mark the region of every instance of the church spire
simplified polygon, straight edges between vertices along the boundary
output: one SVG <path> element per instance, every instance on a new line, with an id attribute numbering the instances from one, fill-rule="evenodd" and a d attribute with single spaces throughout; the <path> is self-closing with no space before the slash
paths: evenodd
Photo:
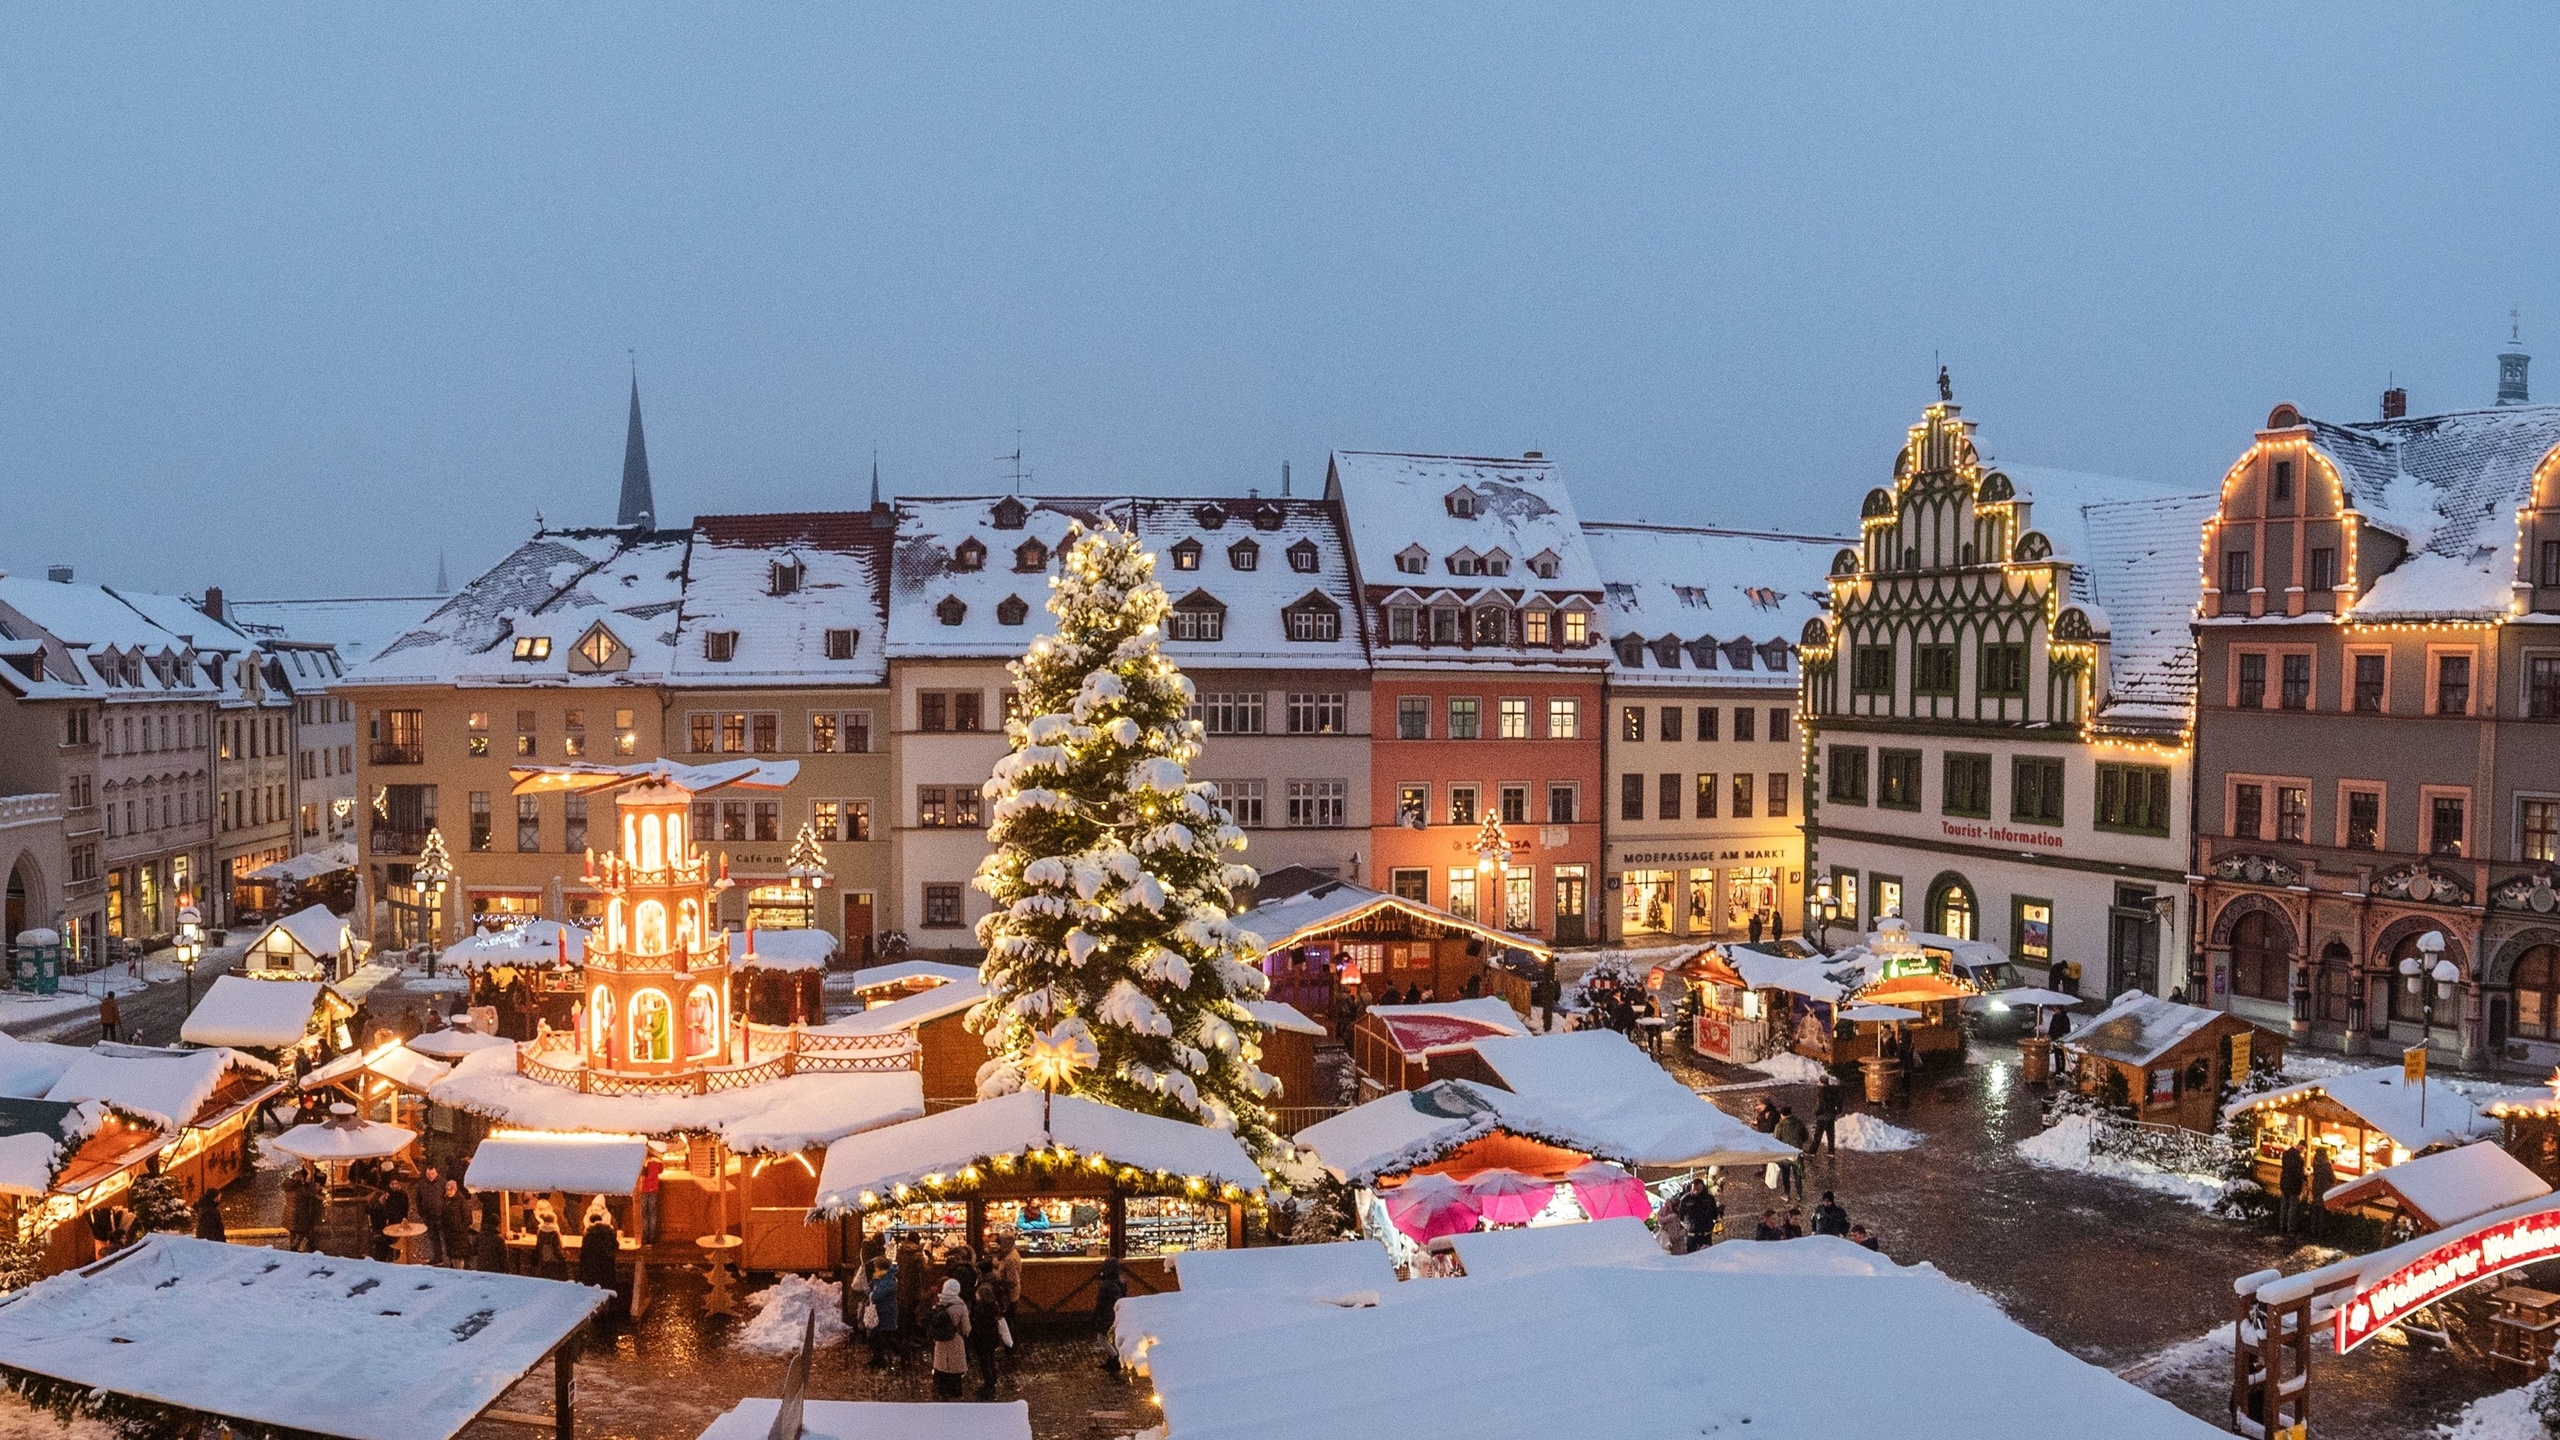
<path id="1" fill-rule="evenodd" d="M 654 528 L 656 518 L 646 451 L 639 396 L 637 392 L 635 364 L 630 393 L 630 403 L 625 455 L 616 525 L 620 527 Z"/>
<path id="2" fill-rule="evenodd" d="M 2498 357 L 2499 377 L 2495 403 L 2499 406 L 2529 404 L 2528 368 L 2530 360 L 2520 341 L 2520 314 L 2511 308 L 2511 336 L 2509 345 Z"/>

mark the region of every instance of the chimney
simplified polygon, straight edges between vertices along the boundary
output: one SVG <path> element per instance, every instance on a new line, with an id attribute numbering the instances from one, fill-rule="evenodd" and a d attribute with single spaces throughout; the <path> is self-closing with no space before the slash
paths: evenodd
<path id="1" fill-rule="evenodd" d="M 2394 386 L 2383 392 L 2381 402 L 2381 412 L 2383 420 L 2393 420 L 2404 418 L 2407 412 L 2407 396 L 2405 388 Z"/>
<path id="2" fill-rule="evenodd" d="M 68 565 L 54 565 L 47 568 L 46 577 L 49 582 L 66 584 L 73 583 L 74 577 L 73 567 Z"/>
<path id="3" fill-rule="evenodd" d="M 200 608 L 203 613 L 217 621 L 226 620 L 224 595 L 220 587 L 206 587 Z"/>
<path id="4" fill-rule="evenodd" d="M 1544 457 L 1542 450 L 1528 450 L 1523 453 L 1523 460 L 1528 461 L 1542 461 Z"/>

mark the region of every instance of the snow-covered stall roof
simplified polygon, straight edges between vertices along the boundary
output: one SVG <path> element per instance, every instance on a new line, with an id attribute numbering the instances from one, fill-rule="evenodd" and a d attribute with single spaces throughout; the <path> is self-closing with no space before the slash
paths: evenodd
<path id="1" fill-rule="evenodd" d="M 1044 1097 L 1035 1091 L 1021 1091 L 845 1138 L 830 1145 L 820 1174 L 815 1209 L 832 1214 L 855 1212 L 931 1175 L 946 1175 L 988 1158 L 1058 1148 L 1169 1176 L 1259 1191 L 1267 1181 L 1232 1133 L 1117 1108 L 1078 1096 L 1059 1095 L 1044 1109 Z"/>
<path id="2" fill-rule="evenodd" d="M 50 1190 L 63 1164 L 102 1119 L 102 1108 L 92 1101 L 76 1104 L 35 1099 L 0 1097 L 0 1194 L 39 1198 Z"/>
<path id="3" fill-rule="evenodd" d="M 988 995 L 985 987 L 975 978 L 947 983 L 853 1013 L 816 1029 L 826 1033 L 859 1034 L 882 1034 L 919 1025 L 971 1007 Z"/>
<path id="4" fill-rule="evenodd" d="M 2226 1118 L 2245 1109 L 2264 1109 L 2322 1096 L 2352 1113 L 2412 1154 L 2435 1147 L 2462 1144 L 2476 1136 L 2493 1132 L 2497 1124 L 2448 1083 L 2431 1076 L 2415 1086 L 2408 1083 L 2401 1065 L 2393 1064 L 2293 1084 L 2245 1096 L 2224 1108 Z M 2420 1120 L 2422 1087 L 2425 1118 Z"/>
<path id="5" fill-rule="evenodd" d="M 1124 1352 L 1142 1360 L 1159 1399 L 1168 1440 L 1300 1440 L 1390 1426 L 1405 1440 L 1547 1440 L 1563 1422 L 1575 1433 L 1635 1437 L 1916 1433 L 1984 1440 L 2044 1440 L 2060 1415 L 2085 1440 L 2201 1440 L 2225 1433 L 2032 1334 L 1979 1294 L 1927 1266 L 1906 1268 L 1833 1237 L 1714 1247 L 1691 1254 L 1589 1255 L 1591 1225 L 1526 1230 L 1506 1248 L 1573 1247 L 1584 1259 L 1515 1274 L 1401 1282 L 1361 1306 L 1279 1296 L 1250 1297 L 1221 1306 L 1185 1305 L 1181 1292 L 1121 1301 L 1115 1331 Z M 1783 1316 L 1817 1317 L 1824 1349 L 1856 1360 L 1857 1384 L 1737 1384 L 1735 1378 L 1795 1373 L 1806 1335 Z M 1574 1387 L 1562 1422 L 1557 1376 L 1609 1375 L 1610 1383 Z"/>
<path id="6" fill-rule="evenodd" d="M 2131 1065 L 2148 1065 L 2185 1040 L 2224 1017 L 2227 1012 L 2175 1002 L 2139 991 L 2128 991 L 2069 1035 L 2065 1047 Z"/>
<path id="7" fill-rule="evenodd" d="M 2410 553 L 2356 598 L 2348 614 L 2363 621 L 2494 619 L 2510 614 L 2517 575 L 2517 512 L 2530 503 L 2533 474 L 2560 442 L 2560 405 L 2521 405 L 2346 424 L 2303 418 L 2312 442 L 2335 466 L 2347 500 L 2365 522 L 2402 539 Z"/>
<path id="8" fill-rule="evenodd" d="M 2324 1200 L 2329 1207 L 2341 1209 L 2389 1196 L 2436 1229 L 2445 1228 L 2493 1211 L 2552 1194 L 2552 1187 L 2495 1142 L 2481 1141 L 2421 1156 L 2380 1169 L 2329 1191 Z"/>
<path id="9" fill-rule="evenodd" d="M 277 1051 L 299 1044 L 307 1033 L 314 1013 L 328 987 L 320 982 L 223 975 L 216 977 L 181 1025 L 179 1039 L 191 1044 Z"/>
<path id="10" fill-rule="evenodd" d="M 1654 1168 L 1753 1162 L 1780 1156 L 1774 1142 L 1680 1083 L 1625 1037 L 1607 1029 L 1479 1041 L 1473 1048 L 1504 1084 L 1539 1115 L 1579 1133 L 1602 1138 L 1616 1157 Z"/>
<path id="11" fill-rule="evenodd" d="M 740 964 L 775 970 L 821 970 L 840 947 L 831 932 L 816 928 L 784 930 L 762 929 L 747 932 L 741 941 L 732 943 L 744 952 L 735 957 Z"/>
<path id="12" fill-rule="evenodd" d="M 1755 688 L 1793 692 L 1800 677 L 1792 653 L 1805 623 L 1823 614 L 1829 565 L 1840 548 L 1856 546 L 1856 539 L 1610 522 L 1583 522 L 1582 531 L 1606 587 L 1605 625 L 1611 644 L 1611 673 L 1620 685 Z"/>
<path id="13" fill-rule="evenodd" d="M 436 684 L 604 687 L 669 683 L 690 533 L 682 530 L 572 529 L 540 531 L 349 673 L 345 684 Z M 599 625 L 613 641 L 600 667 L 578 654 L 578 643 Z"/>
<path id="14" fill-rule="evenodd" d="M 889 652 L 892 657 L 949 657 L 1014 658 L 1053 621 L 1046 611 L 1050 576 L 1059 572 L 1058 552 L 1073 522 L 1126 513 L 1126 502 L 1104 497 L 995 497 L 900 499 L 889 601 Z M 1037 542 L 1040 561 L 1025 568 L 1024 546 Z M 1019 523 L 1008 527 L 999 520 L 1019 515 Z M 970 566 L 964 549 L 979 558 Z"/>
<path id="15" fill-rule="evenodd" d="M 799 1434 L 802 1440 L 1032 1440 L 1026 1400 L 955 1405 L 911 1402 L 806 1400 L 802 1408 Z M 774 1398 L 747 1398 L 714 1419 L 697 1440 L 769 1440 L 781 1402 Z"/>
<path id="16" fill-rule="evenodd" d="M 698 516 L 694 523 L 671 667 L 674 683 L 698 685 L 879 684 L 886 678 L 886 595 L 893 533 L 887 512 L 847 511 Z M 714 660 L 700 637 L 715 632 L 731 632 L 737 637 L 727 659 Z M 828 642 L 829 631 L 851 632 L 841 655 Z"/>
<path id="17" fill-rule="evenodd" d="M 0 1031 L 0 1098 L 41 1099 L 87 1051 L 83 1048 L 47 1042 L 25 1041 Z"/>
<path id="18" fill-rule="evenodd" d="M 303 882 L 328 874 L 351 869 L 358 863 L 354 843 L 347 841 L 265 864 L 249 871 L 246 878 L 254 880 L 278 880 Z"/>
<path id="19" fill-rule="evenodd" d="M 634 1191 L 647 1156 L 647 1141 L 641 1136 L 592 1133 L 499 1132 L 486 1137 L 475 1151 L 463 1183 L 475 1190 L 560 1191 L 577 1194 L 630 1194 Z"/>
<path id="20" fill-rule="evenodd" d="M 1182 1292 L 1202 1295 L 1275 1294 L 1313 1298 L 1328 1298 L 1386 1289 L 1399 1281 L 1394 1263 L 1383 1246 L 1372 1238 L 1339 1242 L 1180 1252 L 1172 1258 Z"/>
<path id="21" fill-rule="evenodd" d="M 1507 1279 L 1548 1270 L 1596 1265 L 1645 1265 L 1664 1253 L 1657 1237 L 1642 1218 L 1624 1216 L 1580 1224 L 1473 1231 L 1449 1238 L 1466 1276 L 1473 1279 Z"/>
<path id="22" fill-rule="evenodd" d="M 856 994 L 878 989 L 904 985 L 921 980 L 935 980 L 946 983 L 977 980 L 979 972 L 977 967 L 918 960 L 909 960 L 857 970 L 849 978 L 850 989 Z"/>
<path id="23" fill-rule="evenodd" d="M 457 1025 L 441 1030 L 424 1032 L 403 1042 L 406 1047 L 422 1055 L 441 1061 L 453 1061 L 478 1050 L 508 1046 L 514 1043 L 502 1037 L 484 1034 Z"/>
<path id="24" fill-rule="evenodd" d="M 350 1049 L 301 1077 L 300 1088 L 307 1091 L 322 1088 L 359 1073 L 371 1074 L 418 1095 L 427 1095 L 435 1084 L 451 1073 L 452 1066 L 411 1047 L 409 1043 L 394 1041 L 379 1046 L 370 1052 Z"/>
<path id="25" fill-rule="evenodd" d="M 1156 577 L 1177 603 L 1203 596 L 1225 609 L 1218 640 L 1167 639 L 1164 650 L 1188 670 L 1244 665 L 1259 669 L 1356 668 L 1365 664 L 1360 615 L 1348 554 L 1333 507 L 1315 499 L 1250 497 L 1209 499 L 1138 498 L 1129 503 L 1138 536 L 1157 558 Z M 1291 629 L 1291 614 L 1311 611 L 1332 614 L 1332 638 L 1317 639 L 1323 628 L 1313 620 Z M 1181 557 L 1196 545 L 1199 553 L 1194 569 L 1180 569 Z"/>
<path id="26" fill-rule="evenodd" d="M 1504 932 L 1429 905 L 1344 881 L 1328 879 L 1310 887 L 1260 903 L 1236 917 L 1237 926 L 1259 937 L 1266 948 L 1280 949 L 1312 939 L 1382 911 L 1393 911 L 1416 921 L 1480 939 L 1497 948 L 1516 948 L 1539 956 L 1551 953 L 1550 948 L 1530 937 Z"/>
<path id="27" fill-rule="evenodd" d="M 479 968 L 509 964 L 538 964 L 558 960 L 565 935 L 567 959 L 572 963 L 582 963 L 586 946 L 586 931 L 581 927 L 548 920 L 533 920 L 517 926 L 477 932 L 456 942 L 441 953 L 442 961 L 458 967 Z"/>
<path id="28" fill-rule="evenodd" d="M 0 1298 L 0 1364 L 89 1388 L 216 1416 L 359 1440 L 447 1440 L 467 1426 L 611 1298 L 604 1290 L 528 1277 L 428 1268 L 238 1246 L 158 1234 L 100 1266 L 61 1274 Z M 256 1337 L 254 1359 L 238 1345 L 207 1342 L 212 1337 Z"/>
<path id="29" fill-rule="evenodd" d="M 318 960 L 339 957 L 352 942 L 352 932 L 348 922 L 321 905 L 316 904 L 277 919 L 261 931 L 250 947 L 253 952 L 264 953 L 269 950 L 272 936 L 281 933 L 300 951 Z"/>
<path id="30" fill-rule="evenodd" d="M 1283 1031 L 1321 1037 L 1331 1033 L 1327 1027 L 1309 1017 L 1293 1005 L 1281 1001 L 1258 1000 L 1244 1002 L 1244 1009 L 1267 1030 Z"/>
<path id="31" fill-rule="evenodd" d="M 1519 1014 L 1507 1002 L 1491 996 L 1442 1002 L 1372 1006 L 1365 1014 L 1378 1020 L 1400 1052 L 1409 1057 L 1421 1057 L 1466 1048 L 1488 1038 L 1525 1035 L 1529 1033 Z"/>
<path id="32" fill-rule="evenodd" d="M 103 1043 L 80 1056 L 49 1089 L 43 1098 L 64 1102 L 100 1101 L 143 1119 L 163 1130 L 174 1131 L 194 1122 L 235 1068 L 262 1078 L 274 1076 L 274 1068 L 238 1051 L 224 1048 L 181 1050 Z"/>
<path id="33" fill-rule="evenodd" d="M 585 1094 L 518 1074 L 513 1045 L 476 1051 L 463 1057 L 452 1074 L 431 1090 L 431 1099 L 527 1129 L 667 1136 L 679 1133 L 715 1133 L 734 1152 L 791 1152 L 830 1142 L 854 1132 L 924 1114 L 921 1076 L 915 1070 L 802 1074 L 700 1095 L 601 1096 Z"/>

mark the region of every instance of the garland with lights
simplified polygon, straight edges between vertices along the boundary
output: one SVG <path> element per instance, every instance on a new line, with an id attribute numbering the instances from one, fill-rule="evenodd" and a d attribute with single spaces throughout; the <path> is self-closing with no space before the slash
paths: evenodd
<path id="1" fill-rule="evenodd" d="M 994 904 L 978 926 L 987 996 L 967 1018 L 994 1056 L 977 1077 L 982 1098 L 1035 1086 L 1230 1131 L 1258 1157 L 1282 1145 L 1265 1108 L 1280 1083 L 1260 1068 L 1260 1029 L 1242 1003 L 1266 992 L 1257 938 L 1232 923 L 1233 889 L 1253 883 L 1254 871 L 1225 858 L 1246 842 L 1210 786 L 1189 778 L 1202 729 L 1187 713 L 1196 691 L 1160 647 L 1171 601 L 1154 576 L 1154 559 L 1126 529 L 1071 527 L 1048 607 L 1058 623 L 1010 667 L 1016 686 L 1006 729 L 1012 747 L 984 786 L 994 847 L 973 882 Z M 1082 1040 L 1092 1052 L 1072 1065 L 1051 1062 Z"/>

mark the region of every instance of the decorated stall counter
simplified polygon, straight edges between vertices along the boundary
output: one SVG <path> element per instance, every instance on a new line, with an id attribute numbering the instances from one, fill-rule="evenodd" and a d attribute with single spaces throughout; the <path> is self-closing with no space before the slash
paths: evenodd
<path id="1" fill-rule="evenodd" d="M 1132 1294 L 1175 1288 L 1169 1258 L 1184 1251 L 1226 1249 L 1242 1244 L 1244 1207 L 1260 1202 L 1266 1178 L 1232 1133 L 1109 1106 L 1081 1096 L 1018 1092 L 846 1138 L 829 1146 L 818 1183 L 815 1212 L 827 1218 L 859 1217 L 865 1245 L 891 1245 L 912 1235 L 932 1252 L 957 1242 L 980 1252 L 997 1236 L 1013 1236 L 1025 1258 L 1021 1309 L 1030 1316 L 1091 1314 L 1094 1280 L 1105 1257 L 1118 1257 Z"/>
<path id="2" fill-rule="evenodd" d="M 2260 1180 L 2272 1191 L 2279 1180 L 2283 1151 L 2298 1140 L 2310 1151 L 2326 1150 L 2339 1181 L 2357 1179 L 2431 1152 L 2460 1145 L 2495 1132 L 2495 1122 L 2445 1082 L 2431 1077 L 2412 1083 L 2401 1065 L 2391 1065 L 2290 1085 L 2246 1097 L 2227 1107 L 2226 1115 L 2246 1114 L 2256 1126 L 2253 1152 Z"/>
<path id="3" fill-rule="evenodd" d="M 432 1099 L 520 1129 L 557 1133 L 596 1132 L 645 1136 L 661 1163 L 661 1239 L 675 1244 L 740 1236 L 740 1262 L 750 1269 L 812 1269 L 842 1262 L 834 1227 L 807 1224 L 820 1148 L 842 1135 L 923 1114 L 914 1037 L 905 1033 L 847 1034 L 803 1024 L 763 1025 L 733 1011 L 729 936 L 712 922 L 725 878 L 689 835 L 694 796 L 728 787 L 771 788 L 788 782 L 797 769 L 788 762 L 742 760 L 713 765 L 568 766 L 514 771 L 520 792 L 615 793 L 620 849 L 589 862 L 604 921 L 576 955 L 545 972 L 551 991 L 569 1002 L 556 1029 L 547 1009 L 530 1040 L 467 1054 L 431 1091 Z"/>
<path id="4" fill-rule="evenodd" d="M 328 984 L 315 980 L 224 975 L 215 978 L 180 1027 L 179 1038 L 187 1044 L 230 1047 L 254 1053 L 269 1061 L 285 1063 L 296 1053 L 316 1062 L 347 1049 L 357 1041 L 347 1028 L 356 1008 Z"/>

